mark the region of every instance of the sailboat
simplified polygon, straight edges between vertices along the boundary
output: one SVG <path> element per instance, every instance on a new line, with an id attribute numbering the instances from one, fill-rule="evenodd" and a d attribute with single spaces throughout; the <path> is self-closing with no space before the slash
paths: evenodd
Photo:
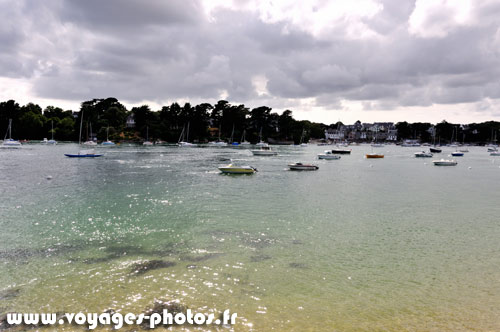
<path id="1" fill-rule="evenodd" d="M 376 126 L 375 137 L 374 142 L 370 145 L 373 147 L 383 147 L 384 145 L 382 144 L 377 142 L 378 140 L 378 126 Z"/>
<path id="2" fill-rule="evenodd" d="M 219 133 L 218 140 L 214 142 L 210 142 L 209 144 L 210 144 L 218 146 L 227 146 L 227 143 L 221 140 L 221 126 L 219 126 Z"/>
<path id="3" fill-rule="evenodd" d="M 101 143 L 102 146 L 115 146 L 115 143 L 109 140 L 109 125 L 107 128 L 107 137 L 106 141 Z"/>
<path id="4" fill-rule="evenodd" d="M 90 137 L 91 139 L 86 141 L 86 142 L 82 143 L 85 145 L 90 146 L 94 146 L 98 144 L 94 141 L 93 142 L 92 126 L 90 122 Z"/>
<path id="5" fill-rule="evenodd" d="M 307 147 L 308 145 L 308 144 L 304 142 L 305 134 L 305 129 L 303 129 L 301 136 L 300 142 L 300 146 L 303 147 Z"/>
<path id="6" fill-rule="evenodd" d="M 231 135 L 230 139 L 231 145 L 236 146 L 240 145 L 239 144 L 239 143 L 234 141 L 234 132 L 235 126 L 233 122 L 233 126 Z"/>
<path id="7" fill-rule="evenodd" d="M 51 144 L 54 145 L 58 143 L 54 140 L 54 135 L 53 120 L 51 120 L 51 139 L 47 141 L 47 144 Z"/>
<path id="8" fill-rule="evenodd" d="M 495 132 L 492 128 L 491 141 L 491 143 L 487 145 L 487 151 L 490 152 L 497 152 L 498 145 L 496 143 L 497 139 L 496 138 L 496 129 Z"/>
<path id="9" fill-rule="evenodd" d="M 259 142 L 255 145 L 258 146 L 268 146 L 268 143 L 264 142 L 262 139 L 262 126 L 259 133 Z"/>
<path id="10" fill-rule="evenodd" d="M 18 148 L 22 147 L 22 145 L 19 141 L 12 139 L 11 130 L 12 132 L 12 119 L 9 119 L 9 123 L 6 134 L 3 141 L 2 146 L 2 148 Z M 8 139 L 7 137 L 7 133 L 9 137 Z"/>
<path id="11" fill-rule="evenodd" d="M 241 140 L 240 145 L 250 145 L 250 142 L 246 141 L 245 137 L 246 131 L 247 130 L 243 130 L 243 132 Z"/>
<path id="12" fill-rule="evenodd" d="M 442 149 L 437 147 L 436 142 L 436 130 L 434 126 L 433 137 L 433 147 L 430 147 L 430 152 L 433 153 L 441 153 L 442 151 Z M 439 146 L 441 145 L 440 142 L 440 137 L 439 140 Z"/>
<path id="13" fill-rule="evenodd" d="M 189 142 L 189 134 L 190 124 L 188 121 L 187 130 L 186 138 L 185 142 L 184 139 L 185 127 L 183 127 L 181 134 L 178 141 L 178 146 L 194 146 L 194 144 L 190 143 Z"/>
<path id="14" fill-rule="evenodd" d="M 154 144 L 150 141 L 149 140 L 149 128 L 147 125 L 146 141 L 143 142 L 143 145 L 146 146 L 151 146 Z"/>
<path id="15" fill-rule="evenodd" d="M 365 155 L 366 158 L 369 159 L 377 159 L 384 158 L 384 154 L 376 153 L 373 152 L 373 147 L 371 148 L 372 152 Z"/>
<path id="16" fill-rule="evenodd" d="M 76 154 L 65 154 L 65 156 L 72 158 L 91 158 L 100 157 L 103 155 L 101 154 L 96 154 L 94 149 L 91 149 L 87 150 L 81 150 Z M 78 145 L 80 148 L 81 144 L 82 129 L 83 121 L 83 108 L 82 110 L 80 127 L 79 136 L 79 141 Z"/>

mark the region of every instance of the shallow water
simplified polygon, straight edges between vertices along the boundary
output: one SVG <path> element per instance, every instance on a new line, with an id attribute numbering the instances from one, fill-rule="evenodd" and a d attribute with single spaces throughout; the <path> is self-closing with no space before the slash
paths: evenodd
<path id="1" fill-rule="evenodd" d="M 316 155 L 328 147 L 278 147 L 278 157 L 255 157 L 245 148 L 196 148 L 124 146 L 98 149 L 106 155 L 97 159 L 69 159 L 62 154 L 78 151 L 75 144 L 60 144 L 56 146 L 28 145 L 19 150 L 0 150 L 0 311 L 37 312 L 77 311 L 100 312 L 109 309 L 140 313 L 157 299 L 178 300 L 194 310 L 222 312 L 225 308 L 238 313 L 236 331 L 500 331 L 500 190 L 500 157 L 490 157 L 483 147 L 471 148 L 455 167 L 434 167 L 429 159 L 413 158 L 413 153 L 423 149 L 391 146 L 375 149 L 385 154 L 385 159 L 367 160 L 362 157 L 372 149 L 368 146 L 355 146 L 351 155 L 343 155 L 340 160 L 316 161 Z M 220 174 L 216 167 L 230 162 L 255 166 L 260 171 L 253 175 L 233 176 Z M 315 162 L 321 167 L 317 172 L 291 172 L 285 166 L 294 161 Z M 153 260 L 164 262 L 136 273 L 137 264 Z M 439 159 L 453 151 L 445 148 Z"/>

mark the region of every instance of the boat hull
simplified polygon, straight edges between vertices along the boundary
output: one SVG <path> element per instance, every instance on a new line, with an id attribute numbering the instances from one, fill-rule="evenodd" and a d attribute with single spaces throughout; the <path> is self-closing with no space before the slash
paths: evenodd
<path id="1" fill-rule="evenodd" d="M 337 160 L 341 158 L 339 155 L 327 154 L 318 154 L 318 159 L 329 160 Z"/>
<path id="2" fill-rule="evenodd" d="M 435 153 L 441 153 L 442 151 L 441 149 L 437 148 L 430 148 L 430 152 Z"/>
<path id="3" fill-rule="evenodd" d="M 384 158 L 384 155 L 376 154 L 367 154 L 366 157 L 368 159 L 379 159 Z"/>
<path id="4" fill-rule="evenodd" d="M 219 167 L 219 169 L 222 173 L 231 174 L 252 174 L 256 172 L 256 169 L 251 167 Z"/>
<path id="5" fill-rule="evenodd" d="M 455 161 L 443 160 L 439 160 L 437 161 L 433 161 L 433 164 L 436 166 L 456 166 L 458 163 Z"/>
<path id="6" fill-rule="evenodd" d="M 256 150 L 252 150 L 252 154 L 258 156 L 273 156 L 277 155 L 277 152 L 273 151 L 266 151 Z"/>
<path id="7" fill-rule="evenodd" d="M 337 149 L 333 149 L 332 152 L 334 154 L 351 154 L 351 150 Z"/>
<path id="8" fill-rule="evenodd" d="M 101 154 L 65 154 L 66 157 L 73 158 L 94 158 L 104 156 Z"/>
<path id="9" fill-rule="evenodd" d="M 304 164 L 291 164 L 287 166 L 289 166 L 290 170 L 299 171 L 312 171 L 317 170 L 320 168 L 316 165 Z"/>

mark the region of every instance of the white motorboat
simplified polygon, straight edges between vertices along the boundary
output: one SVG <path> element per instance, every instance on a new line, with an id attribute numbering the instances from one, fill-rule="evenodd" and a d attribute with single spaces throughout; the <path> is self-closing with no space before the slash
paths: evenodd
<path id="1" fill-rule="evenodd" d="M 261 149 L 257 150 L 251 150 L 251 151 L 253 155 L 262 156 L 272 156 L 277 155 L 277 152 L 272 150 L 269 146 L 261 146 Z"/>
<path id="2" fill-rule="evenodd" d="M 414 154 L 416 156 L 414 157 L 421 158 L 428 158 L 433 157 L 433 154 L 428 152 L 422 151 L 423 152 L 418 152 Z"/>
<path id="3" fill-rule="evenodd" d="M 341 158 L 341 156 L 339 155 L 333 154 L 331 150 L 325 150 L 323 154 L 318 154 L 318 159 L 331 160 L 337 160 Z"/>
<path id="4" fill-rule="evenodd" d="M 292 170 L 309 171 L 313 170 L 317 170 L 320 168 L 316 165 L 310 164 L 305 164 L 298 162 L 297 163 L 291 164 L 288 165 L 291 171 Z"/>
<path id="5" fill-rule="evenodd" d="M 375 143 L 370 145 L 372 146 L 370 147 L 384 147 L 384 145 L 379 143 Z"/>
<path id="6" fill-rule="evenodd" d="M 5 137 L 2 144 L 2 148 L 13 148 L 13 149 L 22 147 L 22 145 L 19 141 L 12 139 L 11 135 L 12 129 L 12 119 L 9 119 L 9 123 Z M 9 136 L 9 138 L 6 137 Z"/>
<path id="7" fill-rule="evenodd" d="M 500 156 L 500 152 L 496 151 L 497 152 L 492 152 L 491 151 L 490 156 Z"/>
<path id="8" fill-rule="evenodd" d="M 442 159 L 440 160 L 434 160 L 433 163 L 436 166 L 456 166 L 458 164 L 457 161 L 453 160 L 448 160 Z"/>
<path id="9" fill-rule="evenodd" d="M 252 174 L 258 171 L 257 170 L 257 169 L 251 166 L 237 166 L 230 164 L 228 165 L 219 167 L 218 169 L 223 173 L 232 174 Z"/>

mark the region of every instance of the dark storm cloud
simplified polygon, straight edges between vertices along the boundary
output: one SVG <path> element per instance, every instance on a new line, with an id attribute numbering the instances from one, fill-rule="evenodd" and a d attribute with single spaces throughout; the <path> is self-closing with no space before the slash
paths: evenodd
<path id="1" fill-rule="evenodd" d="M 29 77 L 35 92 L 39 97 L 80 100 L 97 97 L 114 96 L 127 102 L 175 100 L 180 98 L 216 99 L 226 91 L 230 100 L 253 103 L 266 99 L 280 105 L 280 98 L 290 99 L 316 97 L 318 105 L 335 108 L 342 99 L 362 101 L 368 110 L 376 105 L 395 106 L 427 106 L 436 103 L 455 103 L 480 101 L 486 98 L 499 98 L 500 39 L 499 24 L 500 5 L 493 2 L 474 8 L 471 23 L 454 26 L 447 12 L 430 12 L 422 29 L 436 29 L 441 36 L 427 36 L 411 31 L 409 20 L 416 6 L 413 1 L 386 0 L 379 2 L 384 6 L 377 14 L 359 20 L 373 36 L 369 38 L 348 36 L 349 20 L 326 29 L 322 34 L 313 34 L 309 28 L 284 19 L 265 23 L 256 12 L 236 9 L 218 9 L 207 16 L 201 3 L 194 0 L 155 1 L 119 0 L 98 1 L 28 0 L 13 3 L 0 0 L 0 77 Z M 257 76 L 266 78 L 268 95 L 258 96 L 252 80 Z"/>

